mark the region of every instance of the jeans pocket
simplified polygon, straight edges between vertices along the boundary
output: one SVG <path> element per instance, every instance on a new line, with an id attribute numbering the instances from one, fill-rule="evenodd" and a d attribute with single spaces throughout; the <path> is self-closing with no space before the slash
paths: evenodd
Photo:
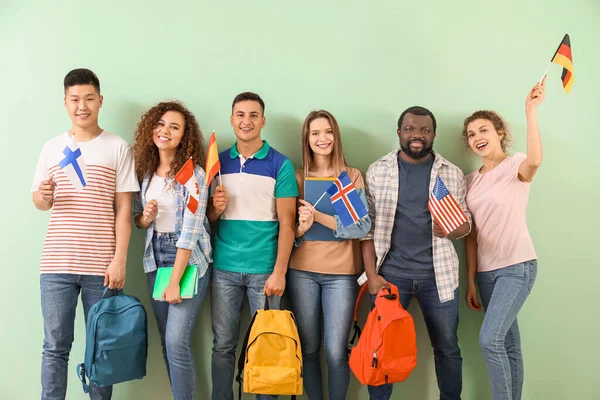
<path id="1" fill-rule="evenodd" d="M 508 276 L 512 277 L 525 278 L 525 274 L 526 264 L 529 264 L 527 263 L 519 263 L 500 269 L 497 275 L 500 276 Z M 529 267 L 529 265 L 526 266 Z"/>

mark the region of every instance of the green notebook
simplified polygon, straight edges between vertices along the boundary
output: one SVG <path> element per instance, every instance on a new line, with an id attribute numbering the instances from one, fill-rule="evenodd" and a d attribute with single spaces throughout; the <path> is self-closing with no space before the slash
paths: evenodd
<path id="1" fill-rule="evenodd" d="M 181 278 L 180 283 L 180 295 L 182 299 L 188 299 L 193 297 L 197 293 L 198 267 L 195 265 L 188 265 Z M 157 269 L 156 278 L 152 297 L 156 300 L 163 301 L 162 296 L 163 293 L 170 281 L 173 270 L 173 267 L 163 267 Z"/>

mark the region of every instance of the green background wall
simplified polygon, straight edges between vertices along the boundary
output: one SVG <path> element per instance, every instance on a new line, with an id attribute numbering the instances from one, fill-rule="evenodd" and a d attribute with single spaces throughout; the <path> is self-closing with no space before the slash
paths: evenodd
<path id="1" fill-rule="evenodd" d="M 0 399 L 39 399 L 39 373 L 43 333 L 40 309 L 38 265 L 49 214 L 37 211 L 30 201 L 30 184 L 42 143 L 71 127 L 62 103 L 62 78 L 72 67 L 89 67 L 99 75 L 105 100 L 100 118 L 101 126 L 130 140 L 141 113 L 158 101 L 175 98 L 184 101 L 196 114 L 207 137 L 216 128 L 221 150 L 235 140 L 228 121 L 232 97 L 243 90 L 257 91 L 265 98 L 267 122 L 263 137 L 300 166 L 300 125 L 310 109 L 326 108 L 339 119 L 348 163 L 365 171 L 369 164 L 397 146 L 395 123 L 402 109 L 418 104 L 430 108 L 438 118 L 437 150 L 469 173 L 479 162 L 460 142 L 461 121 L 477 108 L 497 109 L 511 124 L 515 139 L 513 151 L 525 151 L 524 99 L 528 90 L 540 77 L 565 32 L 570 33 L 574 51 L 575 81 L 571 95 L 565 95 L 560 84 L 560 66 L 550 67 L 546 101 L 538 111 L 546 158 L 532 186 L 528 220 L 539 258 L 538 282 L 519 317 L 526 363 L 525 399 L 600 399 L 597 292 L 600 262 L 593 253 L 598 237 L 598 215 L 593 208 L 600 200 L 598 185 L 597 124 L 599 77 L 600 3 L 596 0 L 414 1 L 222 1 L 144 1 L 56 2 L 1 0 L 0 7 L 0 118 L 3 148 L 0 245 L 2 257 L 2 317 L 0 325 Z M 468 310 L 461 292 L 460 339 L 464 360 L 464 400 L 491 399 L 486 369 L 476 340 L 484 314 Z M 417 319 L 419 366 L 405 383 L 396 385 L 393 399 L 436 399 L 438 395 L 431 349 L 418 306 L 409 307 Z M 171 395 L 151 312 L 148 374 L 146 379 L 116 386 L 114 399 L 168 399 Z M 211 334 L 208 301 L 203 304 L 194 337 L 199 399 L 209 399 Z M 142 232 L 135 231 L 131 240 L 126 291 L 149 305 L 141 264 Z M 83 319 L 79 311 L 70 366 L 68 399 L 85 399 L 75 374 L 75 364 L 82 361 L 85 341 Z M 367 391 L 353 378 L 348 399 L 366 399 Z"/>

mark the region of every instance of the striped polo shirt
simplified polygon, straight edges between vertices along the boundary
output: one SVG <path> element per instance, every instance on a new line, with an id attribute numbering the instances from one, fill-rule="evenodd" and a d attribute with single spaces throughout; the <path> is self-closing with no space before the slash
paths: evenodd
<path id="1" fill-rule="evenodd" d="M 228 194 L 228 203 L 218 222 L 214 241 L 213 268 L 232 272 L 258 274 L 272 273 L 276 261 L 279 224 L 276 211 L 276 198 L 298 197 L 298 192 L 294 169 L 290 160 L 263 141 L 263 146 L 252 156 L 246 159 L 237 151 L 236 145 L 219 154 L 221 168 L 222 182 Z"/>

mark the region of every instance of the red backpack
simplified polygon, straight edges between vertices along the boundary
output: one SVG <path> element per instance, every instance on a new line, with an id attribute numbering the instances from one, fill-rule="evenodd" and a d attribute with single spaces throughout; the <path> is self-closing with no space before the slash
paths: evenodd
<path id="1" fill-rule="evenodd" d="M 349 364 L 351 369 L 361 384 L 366 385 L 379 386 L 385 384 L 404 381 L 416 366 L 417 359 L 416 336 L 413 317 L 400 305 L 398 288 L 391 284 L 391 289 L 383 289 L 378 293 L 369 313 L 365 326 L 362 332 L 357 322 L 358 311 L 361 300 L 368 288 L 366 283 L 361 290 L 356 303 L 354 314 L 354 334 L 349 345 L 353 345 L 358 335 L 358 344 L 351 349 Z"/>

